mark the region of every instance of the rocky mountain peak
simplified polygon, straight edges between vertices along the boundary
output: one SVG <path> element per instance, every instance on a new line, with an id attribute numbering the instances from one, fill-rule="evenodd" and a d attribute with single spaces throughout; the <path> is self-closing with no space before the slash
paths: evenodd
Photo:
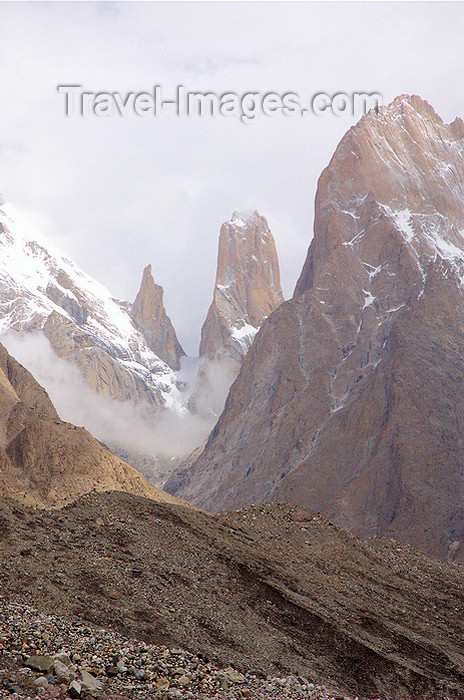
<path id="1" fill-rule="evenodd" d="M 281 305 L 262 325 L 228 397 L 226 407 L 205 448 L 191 469 L 175 475 L 168 488 L 205 508 L 220 510 L 268 500 L 289 501 L 324 512 L 345 528 L 363 535 L 387 534 L 437 555 L 464 557 L 462 415 L 461 379 L 464 372 L 462 329 L 464 321 L 464 135 L 460 119 L 447 125 L 423 99 L 401 95 L 390 105 L 372 111 L 345 135 L 319 180 L 316 197 L 314 235 L 293 299 Z"/>
<path id="2" fill-rule="evenodd" d="M 201 332 L 200 355 L 201 359 L 197 380 L 189 404 L 191 409 L 206 415 L 217 414 L 222 410 L 228 389 L 237 375 L 240 365 L 250 346 L 258 329 L 265 318 L 283 302 L 277 253 L 274 239 L 265 218 L 256 211 L 234 212 L 230 220 L 224 223 L 220 229 L 217 270 L 212 302 Z"/>
<path id="3" fill-rule="evenodd" d="M 315 286 L 318 273 L 328 263 L 334 252 L 344 246 L 343 256 L 350 265 L 360 260 L 367 273 L 389 262 L 392 245 L 395 251 L 401 250 L 412 261 L 408 267 L 411 275 L 422 277 L 427 264 L 437 256 L 446 258 L 453 265 L 459 265 L 463 247 L 462 239 L 464 199 L 462 176 L 464 161 L 463 126 L 458 119 L 449 125 L 443 122 L 430 105 L 419 97 L 402 95 L 389 105 L 369 112 L 341 141 L 329 165 L 320 177 L 317 195 L 314 241 L 295 292 L 296 297 Z"/>
<path id="4" fill-rule="evenodd" d="M 262 322 L 283 300 L 280 284 L 280 274 L 275 243 L 266 219 L 256 211 L 242 213 L 234 212 L 232 218 L 221 226 L 219 241 L 217 271 L 212 303 L 202 330 L 200 349 L 200 355 L 214 357 L 225 343 L 229 345 L 230 352 L 239 360 L 244 356 L 256 331 Z"/>
<path id="5" fill-rule="evenodd" d="M 156 309 L 159 314 L 163 304 L 163 295 L 164 291 L 162 286 L 155 283 L 153 277 L 151 263 L 143 269 L 141 284 L 139 292 L 137 296 L 140 296 L 152 299 L 156 304 Z M 143 298 L 142 303 L 143 305 Z"/>
<path id="6" fill-rule="evenodd" d="M 142 333 L 153 352 L 174 370 L 180 370 L 180 357 L 185 354 L 178 340 L 170 319 L 163 305 L 163 287 L 154 282 L 151 265 L 147 265 L 143 271 L 141 286 L 131 309 L 130 315 L 137 329 Z"/>
<path id="7" fill-rule="evenodd" d="M 0 223 L 3 227 L 3 233 L 0 237 L 0 335 L 12 330 L 24 335 L 34 332 L 42 334 L 47 338 L 56 354 L 77 366 L 87 384 L 105 397 L 131 401 L 148 403 L 155 413 L 174 405 L 181 407 L 184 401 L 178 389 L 176 375 L 168 365 L 152 350 L 142 332 L 137 329 L 129 314 L 130 305 L 114 298 L 104 286 L 86 274 L 71 260 L 60 253 L 9 203 L 0 208 Z M 162 296 L 154 289 L 151 300 L 157 311 L 162 304 Z M 147 271 L 143 285 L 143 289 L 151 289 Z M 147 332 L 148 338 L 152 329 L 148 322 Z"/>

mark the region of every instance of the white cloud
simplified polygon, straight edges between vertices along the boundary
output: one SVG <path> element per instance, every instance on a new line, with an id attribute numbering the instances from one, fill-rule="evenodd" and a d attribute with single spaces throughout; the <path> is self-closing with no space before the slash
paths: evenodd
<path id="1" fill-rule="evenodd" d="M 321 91 L 378 91 L 388 100 L 403 92 L 419 92 L 448 121 L 464 111 L 460 66 L 464 17 L 459 3 L 261 3 L 2 3 L 0 10 L 2 28 L 0 92 L 1 105 L 0 191 L 21 208 L 46 220 L 46 233 L 87 272 L 102 281 L 117 296 L 131 300 L 135 296 L 143 267 L 151 261 L 156 281 L 165 286 L 167 307 L 183 344 L 190 353 L 196 353 L 200 327 L 211 299 L 220 224 L 235 210 L 257 209 L 275 223 L 277 244 L 283 258 L 283 285 L 287 295 L 291 294 L 311 238 L 314 196 L 318 177 L 353 119 L 331 117 L 302 119 L 261 117 L 248 126 L 234 119 L 181 119 L 167 115 L 160 118 L 69 119 L 64 116 L 63 97 L 55 91 L 58 84 L 79 83 L 93 90 L 147 90 L 156 82 L 169 91 L 182 83 L 192 90 L 295 91 L 302 96 Z"/>
<path id="2" fill-rule="evenodd" d="M 206 439 L 213 425 L 213 420 L 202 419 L 189 413 L 179 416 L 167 412 L 155 420 L 153 413 L 149 406 L 128 401 L 116 401 L 98 394 L 86 384 L 78 368 L 73 364 L 58 357 L 51 347 L 49 341 L 41 333 L 29 334 L 22 336 L 12 331 L 1 337 L 1 342 L 14 357 L 33 374 L 35 378 L 47 391 L 61 419 L 85 427 L 98 439 L 108 445 L 114 445 L 132 452 L 166 458 L 184 458 Z M 192 368 L 183 371 L 186 378 L 191 378 Z"/>

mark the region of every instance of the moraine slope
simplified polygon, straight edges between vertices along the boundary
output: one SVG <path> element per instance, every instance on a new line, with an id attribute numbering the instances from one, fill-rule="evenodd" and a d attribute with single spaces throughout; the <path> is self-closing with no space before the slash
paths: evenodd
<path id="1" fill-rule="evenodd" d="M 263 674 L 301 676 L 335 689 L 342 696 L 388 700 L 460 700 L 464 699 L 463 585 L 460 567 L 442 564 L 390 541 L 363 543 L 313 513 L 287 505 L 277 504 L 247 509 L 218 517 L 125 494 L 90 494 L 59 511 L 39 513 L 4 500 L 0 505 L 0 592 L 11 599 L 34 604 L 44 611 L 118 630 L 136 639 L 184 648 L 236 669 Z M 165 669 L 157 666 L 156 677 L 163 677 Z"/>

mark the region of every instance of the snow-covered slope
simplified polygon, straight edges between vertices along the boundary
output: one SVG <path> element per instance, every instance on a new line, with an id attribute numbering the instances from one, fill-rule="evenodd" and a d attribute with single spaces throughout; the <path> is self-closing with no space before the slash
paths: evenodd
<path id="1" fill-rule="evenodd" d="M 87 275 L 70 260 L 62 255 L 9 203 L 0 208 L 0 336 L 12 330 L 22 333 L 43 332 L 59 356 L 76 364 L 89 385 L 99 393 L 108 397 L 122 400 L 145 401 L 155 409 L 168 408 L 177 412 L 183 410 L 183 399 L 176 374 L 149 347 L 143 335 L 135 327 L 129 315 L 131 305 L 113 298 L 105 287 Z"/>

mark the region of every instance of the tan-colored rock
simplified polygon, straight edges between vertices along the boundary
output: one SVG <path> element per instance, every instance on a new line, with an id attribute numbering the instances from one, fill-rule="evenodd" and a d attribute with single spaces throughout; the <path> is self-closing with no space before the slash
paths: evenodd
<path id="1" fill-rule="evenodd" d="M 102 396 L 121 401 L 145 402 L 156 410 L 162 409 L 164 405 L 162 393 L 148 386 L 143 376 L 138 373 L 127 372 L 117 357 L 95 343 L 95 338 L 84 329 L 78 326 L 70 319 L 56 312 L 52 312 L 44 324 L 43 332 L 49 341 L 52 348 L 59 357 L 68 361 L 78 367 L 86 384 Z"/>
<path id="2" fill-rule="evenodd" d="M 150 264 L 144 269 L 140 288 L 130 312 L 131 317 L 137 329 L 142 333 L 151 349 L 174 370 L 180 370 L 180 357 L 186 355 L 178 340 L 170 319 L 163 305 L 163 288 L 154 282 Z"/>
<path id="3" fill-rule="evenodd" d="M 5 494 L 28 504 L 46 507 L 60 507 L 91 491 L 118 490 L 145 496 L 161 502 L 172 502 L 172 497 L 148 483 L 141 474 L 111 453 L 86 430 L 60 420 L 47 394 L 27 370 L 22 367 L 0 345 L 0 490 Z"/>
<path id="4" fill-rule="evenodd" d="M 251 343 L 247 337 L 253 337 L 263 320 L 282 303 L 283 299 L 280 283 L 280 272 L 274 239 L 265 218 L 256 211 L 241 214 L 234 212 L 231 220 L 223 224 L 220 231 L 217 269 L 213 299 L 201 332 L 200 356 L 212 359 L 226 346 L 231 356 L 241 361 Z"/>
<path id="5" fill-rule="evenodd" d="M 201 359 L 196 385 L 189 404 L 192 409 L 205 414 L 213 413 L 218 414 L 222 409 L 228 389 L 234 380 L 257 331 L 264 319 L 283 302 L 276 246 L 267 222 L 257 211 L 240 213 L 234 212 L 230 221 L 223 224 L 220 231 L 217 268 L 213 299 L 201 332 L 200 355 Z"/>
<path id="6" fill-rule="evenodd" d="M 166 488 L 208 509 L 221 510 L 267 500 L 286 500 L 324 513 L 353 532 L 368 535 L 389 535 L 436 555 L 464 560 L 464 480 L 464 404 L 462 386 L 464 375 L 464 124 L 460 119 L 447 126 L 427 103 L 417 97 L 401 96 L 388 106 L 371 112 L 346 134 L 318 183 L 314 235 L 293 299 L 283 304 L 263 323 L 229 395 L 226 408 L 196 464 L 172 477 Z"/>

